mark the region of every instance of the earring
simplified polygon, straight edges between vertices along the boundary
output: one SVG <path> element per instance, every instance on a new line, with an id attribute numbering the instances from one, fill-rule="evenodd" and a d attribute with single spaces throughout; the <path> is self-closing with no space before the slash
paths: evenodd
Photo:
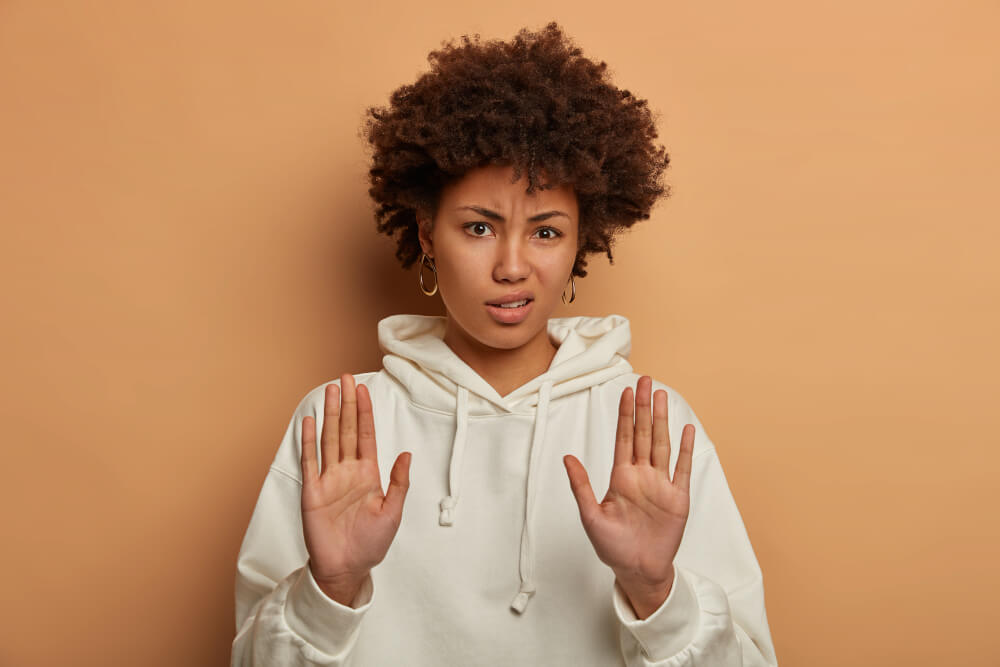
<path id="1" fill-rule="evenodd" d="M 420 269 L 418 273 L 419 277 L 419 285 L 421 290 L 425 295 L 430 296 L 434 295 L 438 290 L 436 267 L 433 261 L 428 261 L 430 258 L 424 253 L 422 253 Z M 435 277 L 435 285 L 432 291 L 427 291 L 424 284 L 423 271 L 425 263 L 429 265 L 433 272 Z"/>
<path id="2" fill-rule="evenodd" d="M 566 301 L 565 296 L 565 287 L 562 294 L 562 299 L 563 303 L 572 303 L 575 299 L 576 290 L 575 289 L 575 276 L 571 275 L 570 283 L 572 288 L 571 295 L 569 302 Z"/>

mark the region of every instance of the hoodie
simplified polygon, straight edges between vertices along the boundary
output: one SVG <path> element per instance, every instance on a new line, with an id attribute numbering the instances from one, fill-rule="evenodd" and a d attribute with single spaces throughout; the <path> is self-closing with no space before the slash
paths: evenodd
<path id="1" fill-rule="evenodd" d="M 443 342 L 446 317 L 402 314 L 386 317 L 377 324 L 383 369 L 353 375 L 372 396 L 380 475 L 385 486 L 397 454 L 412 451 L 410 482 L 399 529 L 383 561 L 376 566 L 349 607 L 327 597 L 312 578 L 301 525 L 301 424 L 311 414 L 322 431 L 326 382 L 310 390 L 296 407 L 265 479 L 238 555 L 236 578 L 236 634 L 232 644 L 231 665 L 412 665 L 562 665 L 585 666 L 777 665 L 764 606 L 762 574 L 712 443 L 692 409 L 677 391 L 654 379 L 652 390 L 667 390 L 672 471 L 676 464 L 683 425 L 695 425 L 689 516 L 674 564 L 675 580 L 666 601 L 646 619 L 638 619 L 611 569 L 599 560 L 583 528 L 562 459 L 572 453 L 584 464 L 597 499 L 603 498 L 610 482 L 619 400 L 625 387 L 636 388 L 639 377 L 628 362 L 631 340 L 629 320 L 620 315 L 550 318 L 546 330 L 557 351 L 547 370 L 503 397 Z"/>

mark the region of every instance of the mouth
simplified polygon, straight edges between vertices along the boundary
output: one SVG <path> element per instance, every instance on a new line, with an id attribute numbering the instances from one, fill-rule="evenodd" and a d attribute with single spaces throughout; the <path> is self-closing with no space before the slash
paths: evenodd
<path id="1" fill-rule="evenodd" d="M 491 316 L 500 323 L 511 324 L 517 323 L 524 320 L 527 316 L 531 309 L 534 299 L 529 298 L 510 302 L 501 305 L 495 304 L 486 304 L 486 307 Z"/>
<path id="2" fill-rule="evenodd" d="M 500 302 L 490 302 L 486 304 L 488 305 L 503 308 L 515 308 L 523 306 L 534 300 L 530 298 L 525 298 L 518 300 L 514 301 Z"/>
<path id="3" fill-rule="evenodd" d="M 520 302 L 526 301 L 530 301 L 534 299 L 534 295 L 532 291 L 522 289 L 510 292 L 492 301 L 485 302 L 489 305 L 502 307 L 511 304 L 524 305 Z"/>

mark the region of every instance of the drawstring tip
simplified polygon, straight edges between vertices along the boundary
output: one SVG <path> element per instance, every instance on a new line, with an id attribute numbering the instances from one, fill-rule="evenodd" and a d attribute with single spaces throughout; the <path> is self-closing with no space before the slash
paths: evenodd
<path id="1" fill-rule="evenodd" d="M 510 607 L 519 613 L 523 612 L 526 607 L 533 592 L 520 591 L 513 599 Z"/>
<path id="2" fill-rule="evenodd" d="M 439 525 L 445 526 L 449 526 L 453 525 L 454 518 L 453 515 L 453 509 L 457 503 L 457 500 L 451 496 L 447 496 L 441 500 L 440 505 Z"/>

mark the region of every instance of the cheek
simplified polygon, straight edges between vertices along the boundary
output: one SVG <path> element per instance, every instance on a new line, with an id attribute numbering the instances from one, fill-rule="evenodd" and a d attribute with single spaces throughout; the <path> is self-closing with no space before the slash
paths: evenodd
<path id="1" fill-rule="evenodd" d="M 444 289 L 448 294 L 465 301 L 473 294 L 482 290 L 483 286 L 491 281 L 491 277 L 483 262 L 471 257 L 452 255 L 450 261 L 445 265 L 438 266 L 438 276 Z"/>
<path id="2" fill-rule="evenodd" d="M 458 287 L 470 277 L 475 274 L 475 267 L 483 264 L 475 262 L 473 258 L 467 256 L 454 254 L 449 254 L 449 259 L 447 263 L 439 266 L 439 272 L 451 282 L 456 283 Z"/>
<path id="3" fill-rule="evenodd" d="M 576 255 L 575 249 L 563 253 L 553 254 L 547 258 L 544 262 L 537 265 L 540 276 L 545 282 L 552 283 L 561 283 L 564 279 L 568 279 L 568 274 L 571 270 L 574 264 Z"/>

